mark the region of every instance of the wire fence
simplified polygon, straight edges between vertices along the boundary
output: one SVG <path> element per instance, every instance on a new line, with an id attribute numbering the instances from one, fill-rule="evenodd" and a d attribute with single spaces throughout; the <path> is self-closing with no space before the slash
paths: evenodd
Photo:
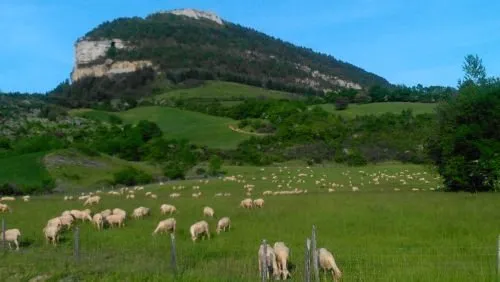
<path id="1" fill-rule="evenodd" d="M 65 235 L 64 247 L 28 248 L 23 248 L 19 251 L 15 251 L 15 247 L 6 235 L 7 225 L 2 218 L 2 256 L 9 256 L 9 264 L 1 263 L 0 268 L 0 279 L 4 281 L 5 268 L 13 272 L 23 270 L 31 263 L 42 260 L 44 266 L 39 270 L 65 269 L 69 271 L 92 272 L 98 273 L 109 272 L 134 275 L 136 272 L 146 276 L 173 277 L 182 280 L 205 280 L 197 276 L 204 271 L 207 281 L 213 281 L 214 275 L 219 275 L 221 281 L 266 281 L 275 277 L 274 268 L 267 255 L 272 249 L 270 242 L 265 240 L 255 243 L 262 247 L 264 256 L 251 258 L 237 250 L 232 253 L 226 253 L 227 258 L 217 257 L 211 261 L 208 254 L 197 254 L 195 244 L 192 249 L 186 249 L 186 245 L 178 245 L 175 234 L 164 236 L 154 244 L 154 249 L 135 250 L 107 249 L 104 241 L 99 247 L 88 245 L 86 236 L 78 226 Z M 494 281 L 500 278 L 500 236 L 493 240 L 495 247 L 439 247 L 397 251 L 393 249 L 377 253 L 363 253 L 358 250 L 348 252 L 342 249 L 343 258 L 336 261 L 342 271 L 343 281 L 472 281 Z M 290 255 L 289 270 L 293 281 L 319 281 L 332 280 L 333 274 L 330 269 L 324 270 L 318 260 L 318 236 L 314 225 L 310 237 L 304 238 L 304 250 Z"/>

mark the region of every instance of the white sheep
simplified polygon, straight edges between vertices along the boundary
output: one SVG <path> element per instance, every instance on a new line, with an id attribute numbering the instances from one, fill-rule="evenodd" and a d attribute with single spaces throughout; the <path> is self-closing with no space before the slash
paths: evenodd
<path id="1" fill-rule="evenodd" d="M 49 220 L 48 221 L 46 226 L 57 226 L 58 228 L 62 227 L 62 223 L 59 217 L 55 217 L 57 218 L 53 218 Z"/>
<path id="2" fill-rule="evenodd" d="M 82 221 L 89 220 L 87 221 L 92 221 L 92 219 L 90 213 L 86 210 L 82 211 L 78 210 L 71 210 L 70 212 L 72 216 L 76 219 L 81 219 Z"/>
<path id="3" fill-rule="evenodd" d="M 229 217 L 222 217 L 218 222 L 216 230 L 217 234 L 220 234 L 221 230 L 226 231 L 226 227 L 229 231 L 231 228 L 231 222 Z"/>
<path id="4" fill-rule="evenodd" d="M 124 221 L 125 219 L 122 214 L 114 214 L 107 216 L 105 219 L 111 228 L 112 227 L 116 224 L 119 227 L 125 226 Z"/>
<path id="5" fill-rule="evenodd" d="M 204 207 L 203 211 L 203 215 L 206 216 L 213 217 L 214 215 L 214 211 L 211 207 L 205 206 L 207 207 Z"/>
<path id="6" fill-rule="evenodd" d="M 140 208 L 136 208 L 133 212 L 132 217 L 138 219 L 150 214 L 150 209 L 145 207 L 138 207 Z"/>
<path id="7" fill-rule="evenodd" d="M 100 212 L 100 213 L 103 217 L 104 218 L 112 214 L 112 211 L 109 209 L 107 209 Z"/>
<path id="8" fill-rule="evenodd" d="M 325 272 L 325 276 L 328 271 L 332 271 L 332 276 L 334 281 L 338 281 L 342 276 L 342 273 L 336 264 L 333 254 L 326 249 L 324 248 L 319 248 L 321 249 L 317 250 L 318 262 L 320 266 Z"/>
<path id="9" fill-rule="evenodd" d="M 160 232 L 168 233 L 170 230 L 173 234 L 175 232 L 176 226 L 176 220 L 173 218 L 169 218 L 159 222 L 157 226 L 152 235 L 154 235 Z"/>
<path id="10" fill-rule="evenodd" d="M 291 279 L 291 276 L 288 270 L 288 264 L 287 264 L 289 257 L 290 252 L 288 247 L 286 246 L 284 242 L 276 242 L 274 245 L 274 250 L 276 257 L 277 264 L 279 273 L 283 280 L 286 280 L 289 276 Z"/>
<path id="11" fill-rule="evenodd" d="M 194 243 L 198 237 L 203 236 L 202 238 L 204 239 L 204 236 L 202 235 L 206 235 L 210 240 L 210 237 L 209 226 L 207 222 L 203 220 L 195 223 L 192 225 L 191 225 L 190 229 L 191 239 L 192 239 Z"/>
<path id="12" fill-rule="evenodd" d="M 0 212 L 7 212 L 11 210 L 9 206 L 6 204 L 4 204 L 0 203 Z"/>
<path id="13" fill-rule="evenodd" d="M 68 230 L 69 229 L 70 229 L 73 222 L 74 222 L 74 218 L 71 214 L 67 214 L 65 215 L 59 217 L 59 218 L 61 222 L 62 226 L 66 226 Z"/>
<path id="14" fill-rule="evenodd" d="M 15 197 L 7 196 L 5 196 L 1 198 L 0 197 L 0 201 L 15 201 Z"/>
<path id="15" fill-rule="evenodd" d="M 164 204 L 160 206 L 160 210 L 161 214 L 167 214 L 167 213 L 171 214 L 177 211 L 175 206 L 167 204 Z"/>
<path id="16" fill-rule="evenodd" d="M 102 215 L 103 214 L 97 213 L 93 216 L 92 221 L 94 225 L 95 225 L 98 230 L 101 230 L 103 227 L 104 223 L 104 219 Z"/>
<path id="17" fill-rule="evenodd" d="M 88 205 L 99 204 L 101 197 L 99 196 L 94 196 L 87 198 L 88 199 L 84 202 L 84 206 Z"/>
<path id="18" fill-rule="evenodd" d="M 243 200 L 240 203 L 240 207 L 251 209 L 253 207 L 253 203 L 252 199 L 248 198 Z"/>
<path id="19" fill-rule="evenodd" d="M 253 205 L 256 207 L 262 208 L 264 205 L 264 200 L 260 198 L 258 199 L 257 199 L 253 201 Z"/>
<path id="20" fill-rule="evenodd" d="M 57 245 L 58 238 L 60 229 L 60 227 L 56 226 L 46 226 L 43 230 L 47 243 L 50 243 L 52 240 L 52 242 L 54 246 Z"/>
<path id="21" fill-rule="evenodd" d="M 126 216 L 126 212 L 124 210 L 117 208 L 115 208 L 114 210 L 113 208 L 112 215 L 121 215 L 125 220 Z"/>
<path id="22" fill-rule="evenodd" d="M 5 231 L 5 235 L 3 234 L 1 234 L 0 240 L 3 240 L 3 236 L 5 236 L 5 241 L 7 241 L 9 245 L 10 246 L 8 247 L 12 249 L 11 244 L 11 242 L 15 244 L 16 248 L 16 250 L 19 250 L 19 238 L 21 235 L 21 231 L 20 233 L 19 229 L 9 229 Z"/>
<path id="23" fill-rule="evenodd" d="M 69 216 L 67 215 L 72 216 L 71 213 L 71 211 L 65 210 L 67 211 L 63 211 L 61 215 L 62 216 Z"/>
<path id="24" fill-rule="evenodd" d="M 276 280 L 278 280 L 280 276 L 279 270 L 277 265 L 276 256 L 276 255 L 272 247 L 268 244 L 266 246 L 266 251 L 264 251 L 264 245 L 261 244 L 259 248 L 258 255 L 259 274 L 260 273 L 262 273 L 262 267 L 264 264 L 267 269 L 266 270 L 266 276 L 268 280 L 272 274 Z"/>

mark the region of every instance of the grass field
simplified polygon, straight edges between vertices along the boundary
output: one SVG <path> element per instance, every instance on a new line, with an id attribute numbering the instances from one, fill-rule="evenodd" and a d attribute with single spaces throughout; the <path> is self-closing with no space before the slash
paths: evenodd
<path id="1" fill-rule="evenodd" d="M 433 113 L 435 108 L 436 108 L 437 104 L 425 103 L 417 103 L 395 102 L 387 102 L 383 103 L 355 104 L 350 104 L 346 110 L 337 111 L 334 104 L 324 104 L 320 106 L 327 111 L 346 117 L 350 118 L 354 118 L 358 115 L 378 115 L 386 113 L 393 113 L 398 114 L 402 111 L 407 109 L 411 109 L 415 115 L 429 113 Z"/>
<path id="2" fill-rule="evenodd" d="M 114 173 L 129 166 L 145 171 L 153 175 L 158 175 L 161 173 L 159 169 L 143 163 L 131 162 L 116 158 L 104 155 L 93 157 L 83 155 L 74 150 L 62 150 L 48 154 L 45 158 L 45 163 L 51 176 L 58 180 L 59 186 L 67 191 L 82 191 L 87 190 L 92 187 L 100 187 L 113 180 Z"/>
<path id="3" fill-rule="evenodd" d="M 6 183 L 10 182 L 22 185 L 39 185 L 42 180 L 46 179 L 49 175 L 48 171 L 46 170 L 41 161 L 45 153 L 42 152 L 4 158 L 0 158 L 0 183 Z"/>
<path id="4" fill-rule="evenodd" d="M 59 279 L 85 281 L 171 281 L 169 236 L 151 236 L 158 221 L 167 217 L 159 214 L 159 205 L 168 202 L 177 206 L 179 212 L 173 216 L 177 219 L 176 244 L 178 259 L 178 281 L 258 281 L 257 252 L 260 240 L 265 239 L 272 244 L 277 240 L 283 241 L 291 248 L 292 281 L 303 281 L 304 242 L 309 235 L 313 224 L 317 227 L 318 247 L 325 247 L 332 251 L 346 281 L 495 281 L 496 241 L 498 233 L 498 194 L 472 194 L 433 192 L 428 190 L 437 187 L 439 180 L 423 167 L 412 165 L 388 164 L 353 169 L 340 166 L 307 168 L 303 167 L 226 167 L 229 173 L 236 175 L 232 181 L 211 180 L 207 183 L 188 181 L 149 186 L 144 191 L 136 192 L 136 198 L 128 201 L 122 196 L 102 195 L 101 203 L 91 208 L 94 212 L 117 207 L 124 209 L 130 214 L 135 207 L 143 206 L 152 208 L 152 215 L 142 220 L 128 219 L 124 228 L 95 231 L 89 223 L 80 223 L 81 255 L 77 263 L 72 256 L 73 235 L 69 232 L 64 233 L 60 244 L 56 247 L 45 245 L 42 229 L 47 220 L 69 209 L 84 209 L 81 202 L 61 200 L 63 195 L 32 198 L 30 202 L 9 202 L 14 212 L 3 215 L 9 228 L 18 228 L 23 232 L 20 252 L 8 252 L 1 260 L 9 262 L 0 264 L 0 280 L 5 281 L 27 280 L 38 275 L 49 275 L 55 282 Z M 212 239 L 193 243 L 189 237 L 189 225 L 202 218 L 202 207 L 209 205 L 215 209 L 215 219 L 208 219 L 212 234 Z M 266 202 L 263 209 L 245 210 L 238 207 L 239 202 L 246 197 L 243 184 L 255 184 L 252 198 L 263 197 Z M 232 221 L 232 231 L 218 235 L 214 233 L 216 218 L 229 215 Z M 261 196 L 264 190 L 278 191 L 293 188 L 307 189 L 308 193 L 292 195 Z M 201 197 L 197 199 L 191 197 L 192 185 L 200 185 Z M 146 190 L 158 194 L 158 200 L 145 197 Z M 180 198 L 172 199 L 167 196 L 174 191 L 183 194 Z M 230 197 L 213 197 L 218 192 L 232 193 Z M 352 192 L 349 182 L 359 187 L 359 192 Z M 328 193 L 334 182 L 336 191 Z M 172 189 L 182 184 L 186 189 Z"/>
<path id="5" fill-rule="evenodd" d="M 110 122 L 110 118 L 113 116 L 118 116 L 114 114 L 109 112 L 90 109 L 73 109 L 69 111 L 70 115 L 78 116 L 81 117 L 93 120 L 104 122 Z"/>
<path id="6" fill-rule="evenodd" d="M 182 110 L 174 108 L 151 106 L 153 107 L 138 107 L 118 114 L 123 120 L 129 123 L 135 123 L 143 119 L 157 123 L 164 133 L 167 138 L 185 138 L 194 144 L 205 145 L 209 147 L 226 149 L 235 148 L 240 142 L 249 138 L 249 135 L 238 133 L 229 129 L 229 125 L 237 123 L 233 119 L 212 116 L 200 113 Z"/>
<path id="7" fill-rule="evenodd" d="M 186 99 L 193 98 L 213 99 L 230 100 L 236 98 L 236 99 L 247 98 L 255 98 L 262 97 L 276 99 L 299 99 L 302 97 L 299 95 L 256 87 L 236 83 L 219 81 L 207 81 L 204 85 L 194 88 L 173 90 L 157 96 L 154 99 L 172 98 L 182 98 Z"/>

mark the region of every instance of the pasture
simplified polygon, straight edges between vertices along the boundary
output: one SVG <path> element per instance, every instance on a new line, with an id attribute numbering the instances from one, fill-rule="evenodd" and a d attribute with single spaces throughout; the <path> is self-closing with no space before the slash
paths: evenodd
<path id="1" fill-rule="evenodd" d="M 332 251 L 343 274 L 343 281 L 493 281 L 495 277 L 497 228 L 500 217 L 497 211 L 499 196 L 495 194 L 454 194 L 434 191 L 439 185 L 439 178 L 423 167 L 414 165 L 386 164 L 359 168 L 349 168 L 341 166 L 321 167 L 226 167 L 229 177 L 202 181 L 182 181 L 146 186 L 143 191 L 135 191 L 136 199 L 126 199 L 124 195 L 109 195 L 107 190 L 101 193 L 101 203 L 90 208 L 94 213 L 109 208 L 123 208 L 130 214 L 134 208 L 141 206 L 152 208 L 152 215 L 140 220 L 127 219 L 125 227 L 96 231 L 90 223 L 79 223 L 81 254 L 77 262 L 72 256 L 73 234 L 65 231 L 59 245 L 55 247 L 45 244 L 42 229 L 48 220 L 65 210 L 84 209 L 82 201 L 63 201 L 63 194 L 31 198 L 31 202 L 5 202 L 12 207 L 13 212 L 0 215 L 7 221 L 7 228 L 19 228 L 22 233 L 22 246 L 19 252 L 12 251 L 3 255 L 0 267 L 0 279 L 27 280 L 38 275 L 47 275 L 56 280 L 60 279 L 92 281 L 165 281 L 173 278 L 170 268 L 170 238 L 165 235 L 151 235 L 159 220 L 170 217 L 159 213 L 160 204 L 167 203 L 175 205 L 179 212 L 173 215 L 177 221 L 178 281 L 258 281 L 257 251 L 261 240 L 266 238 L 272 245 L 276 241 L 283 241 L 291 248 L 292 281 L 303 281 L 305 239 L 311 234 L 311 226 L 316 224 L 318 246 Z M 189 225 L 203 218 L 202 210 L 207 204 L 215 209 L 215 219 L 208 219 L 212 235 L 211 239 L 193 243 L 189 236 Z M 242 187 L 247 184 L 255 185 L 249 197 L 266 199 L 263 209 L 244 210 L 238 206 L 241 200 L 248 197 L 249 190 Z M 232 221 L 231 231 L 217 235 L 215 229 L 217 219 L 228 215 Z M 148 191 L 155 193 L 159 198 L 153 199 L 144 195 Z M 182 194 L 178 199 L 168 197 L 173 192 Z M 191 193 L 202 192 L 200 198 L 193 198 Z M 217 193 L 230 193 L 230 196 L 216 197 Z M 262 196 L 263 192 L 270 190 L 272 195 Z M 192 186 L 201 186 L 195 191 Z M 353 193 L 353 187 L 360 190 Z"/>
<path id="2" fill-rule="evenodd" d="M 380 115 L 385 113 L 389 113 L 400 114 L 404 110 L 411 109 L 414 115 L 430 113 L 434 113 L 435 108 L 439 104 L 433 103 L 423 103 L 401 102 L 386 102 L 382 103 L 354 104 L 349 104 L 348 108 L 341 111 L 337 111 L 334 104 L 324 104 L 320 106 L 324 109 L 329 112 L 337 114 L 347 118 L 355 118 L 356 116 L 367 115 Z"/>

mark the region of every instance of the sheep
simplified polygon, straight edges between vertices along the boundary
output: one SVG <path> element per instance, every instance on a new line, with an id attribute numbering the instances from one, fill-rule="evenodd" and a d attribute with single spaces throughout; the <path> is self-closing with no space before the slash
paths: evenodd
<path id="1" fill-rule="evenodd" d="M 59 227 L 55 226 L 46 226 L 43 230 L 47 243 L 50 243 L 52 240 L 52 242 L 54 246 L 57 245 L 58 237 L 60 229 Z"/>
<path id="2" fill-rule="evenodd" d="M 125 217 L 121 214 L 114 214 L 107 216 L 105 219 L 110 226 L 111 227 L 116 224 L 119 227 L 125 226 L 124 221 Z"/>
<path id="3" fill-rule="evenodd" d="M 15 201 L 15 198 L 10 196 L 5 196 L 1 198 L 0 197 L 0 201 Z"/>
<path id="4" fill-rule="evenodd" d="M 71 213 L 71 211 L 65 210 L 67 211 L 63 211 L 61 214 L 61 216 L 68 216 L 68 215 L 72 216 Z"/>
<path id="5" fill-rule="evenodd" d="M 114 210 L 113 208 L 112 215 L 121 215 L 125 220 L 126 216 L 126 212 L 124 210 L 117 208 L 115 208 Z"/>
<path id="6" fill-rule="evenodd" d="M 6 212 L 11 211 L 10 207 L 6 204 L 4 204 L 0 203 L 0 212 Z"/>
<path id="7" fill-rule="evenodd" d="M 261 244 L 259 248 L 258 255 L 259 273 L 262 273 L 262 267 L 264 263 L 267 269 L 266 274 L 267 279 L 269 279 L 271 274 L 271 272 L 275 279 L 276 280 L 278 280 L 280 276 L 279 270 L 277 265 L 276 256 L 276 255 L 272 247 L 268 244 L 267 243 L 266 250 L 265 252 L 264 249 L 264 245 Z"/>
<path id="8" fill-rule="evenodd" d="M 262 208 L 264 204 L 264 200 L 260 198 L 258 199 L 257 199 L 253 201 L 253 205 L 256 207 Z"/>
<path id="9" fill-rule="evenodd" d="M 153 199 L 157 199 L 157 195 L 155 194 L 151 194 L 150 198 L 151 197 Z"/>
<path id="10" fill-rule="evenodd" d="M 81 219 L 82 221 L 89 220 L 87 221 L 92 221 L 92 219 L 90 215 L 87 210 L 82 211 L 76 210 L 71 210 L 70 212 L 72 216 L 76 219 Z"/>
<path id="11" fill-rule="evenodd" d="M 171 195 L 170 193 L 170 198 L 176 198 L 180 197 L 180 193 L 172 193 Z"/>
<path id="12" fill-rule="evenodd" d="M 167 204 L 164 204 L 160 206 L 160 210 L 161 214 L 167 214 L 167 213 L 171 214 L 177 211 L 175 206 Z"/>
<path id="13" fill-rule="evenodd" d="M 9 248 L 12 249 L 11 242 L 12 242 L 15 244 L 16 248 L 16 250 L 19 250 L 19 238 L 21 235 L 21 231 L 20 233 L 19 229 L 10 229 L 6 230 L 0 239 L 2 241 L 5 235 L 5 241 L 7 241 L 9 245 Z"/>
<path id="14" fill-rule="evenodd" d="M 100 213 L 103 217 L 104 218 L 112 214 L 112 211 L 109 209 L 107 209 L 100 212 Z"/>
<path id="15" fill-rule="evenodd" d="M 243 200 L 240 202 L 240 207 L 247 208 L 249 209 L 253 207 L 253 203 L 252 199 L 248 198 Z"/>
<path id="16" fill-rule="evenodd" d="M 204 207 L 203 211 L 203 215 L 206 216 L 213 217 L 214 215 L 214 211 L 211 207 L 205 206 L 207 207 Z"/>
<path id="17" fill-rule="evenodd" d="M 89 197 L 84 203 L 84 206 L 88 205 L 99 204 L 101 197 L 99 196 L 91 196 L 93 197 Z"/>
<path id="18" fill-rule="evenodd" d="M 231 228 L 231 222 L 229 217 L 222 217 L 218 222 L 216 230 L 217 234 L 220 234 L 220 231 L 226 231 L 226 227 L 229 231 Z"/>
<path id="19" fill-rule="evenodd" d="M 102 215 L 103 214 L 97 213 L 93 216 L 92 220 L 92 224 L 93 223 L 99 231 L 100 230 L 103 228 L 104 223 L 104 219 Z"/>
<path id="20" fill-rule="evenodd" d="M 173 218 L 169 218 L 165 220 L 159 222 L 156 228 L 152 234 L 153 235 L 154 235 L 160 232 L 168 233 L 170 230 L 173 234 L 175 232 L 176 226 L 176 220 Z"/>
<path id="21" fill-rule="evenodd" d="M 72 224 L 74 220 L 74 218 L 71 214 L 67 214 L 59 217 L 62 226 L 66 226 L 69 230 L 70 229 Z"/>
<path id="22" fill-rule="evenodd" d="M 289 276 L 291 279 L 291 276 L 288 270 L 288 266 L 287 264 L 290 252 L 288 247 L 286 246 L 284 242 L 276 242 L 274 245 L 274 250 L 276 257 L 277 264 L 279 273 L 283 280 L 286 280 Z"/>
<path id="23" fill-rule="evenodd" d="M 191 239 L 192 239 L 194 243 L 198 237 L 203 236 L 202 238 L 204 239 L 204 236 L 202 235 L 206 235 L 210 240 L 210 237 L 209 226 L 207 222 L 203 220 L 195 223 L 192 225 L 191 225 L 190 229 Z"/>
<path id="24" fill-rule="evenodd" d="M 336 264 L 333 254 L 326 249 L 324 248 L 319 248 L 321 249 L 317 250 L 318 262 L 320 266 L 325 272 L 325 277 L 327 272 L 331 270 L 332 272 L 332 276 L 334 281 L 338 281 L 342 276 L 342 273 Z"/>
<path id="25" fill-rule="evenodd" d="M 133 212 L 132 217 L 138 219 L 143 217 L 149 214 L 151 209 L 143 207 L 138 207 L 140 208 L 136 208 Z"/>
<path id="26" fill-rule="evenodd" d="M 46 226 L 56 226 L 60 228 L 61 226 L 62 228 L 62 223 L 59 217 L 55 217 L 57 218 L 53 218 L 49 220 L 48 221 Z"/>

